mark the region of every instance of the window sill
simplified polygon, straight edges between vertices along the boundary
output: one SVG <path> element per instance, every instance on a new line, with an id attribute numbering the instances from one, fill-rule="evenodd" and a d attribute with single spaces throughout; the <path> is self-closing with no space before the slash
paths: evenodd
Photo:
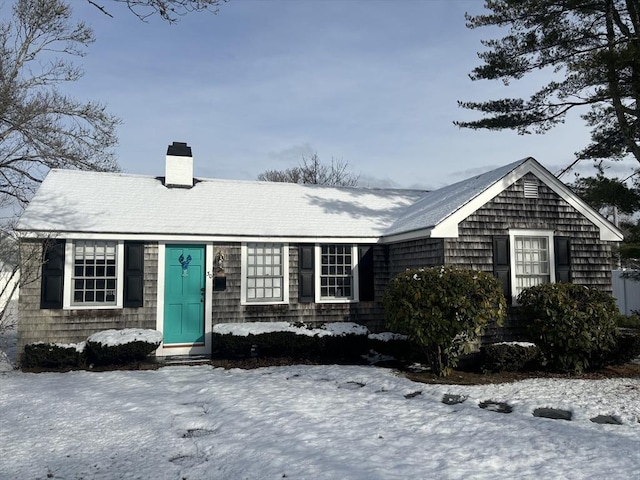
<path id="1" fill-rule="evenodd" d="M 358 303 L 358 300 L 352 299 L 329 298 L 328 298 L 324 299 L 320 299 L 315 302 L 318 304 L 345 304 Z"/>

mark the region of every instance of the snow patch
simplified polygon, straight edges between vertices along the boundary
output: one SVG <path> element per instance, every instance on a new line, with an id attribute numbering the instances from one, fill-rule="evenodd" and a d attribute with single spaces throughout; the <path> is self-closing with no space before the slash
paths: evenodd
<path id="1" fill-rule="evenodd" d="M 125 329 L 117 330 L 114 329 L 110 330 L 104 330 L 91 335 L 87 341 L 93 343 L 98 343 L 104 346 L 114 346 L 121 345 L 138 341 L 159 345 L 162 341 L 163 337 L 161 332 L 155 330 L 145 329 Z"/>
<path id="2" fill-rule="evenodd" d="M 402 334 L 390 332 L 384 332 L 380 333 L 376 333 L 367 335 L 369 339 L 382 341 L 386 342 L 394 340 L 404 340 L 408 339 L 408 336 Z"/>
<path id="3" fill-rule="evenodd" d="M 288 322 L 247 322 L 245 323 L 221 323 L 213 326 L 213 333 L 222 334 L 220 335 L 229 334 L 236 336 L 244 336 L 278 332 L 291 332 L 299 335 L 316 336 L 320 337 L 327 336 L 343 336 L 348 334 L 365 335 L 369 333 L 367 327 L 351 322 L 335 322 L 324 324 L 317 328 L 311 328 L 304 325 L 292 324 Z"/>

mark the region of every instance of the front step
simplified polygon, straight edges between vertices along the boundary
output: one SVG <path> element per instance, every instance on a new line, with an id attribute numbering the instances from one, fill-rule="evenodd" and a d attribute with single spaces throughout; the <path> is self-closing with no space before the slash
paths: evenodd
<path id="1" fill-rule="evenodd" d="M 170 355 L 172 356 L 158 357 L 157 360 L 161 363 L 167 365 L 186 365 L 205 364 L 210 362 L 211 358 L 207 355 Z"/>

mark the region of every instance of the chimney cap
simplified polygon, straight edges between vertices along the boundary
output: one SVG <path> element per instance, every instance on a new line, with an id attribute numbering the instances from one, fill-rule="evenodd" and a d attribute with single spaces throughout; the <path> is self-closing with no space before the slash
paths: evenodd
<path id="1" fill-rule="evenodd" d="M 167 155 L 178 156 L 188 157 L 192 157 L 191 147 L 188 146 L 186 142 L 173 142 L 172 145 L 169 145 L 167 151 Z"/>

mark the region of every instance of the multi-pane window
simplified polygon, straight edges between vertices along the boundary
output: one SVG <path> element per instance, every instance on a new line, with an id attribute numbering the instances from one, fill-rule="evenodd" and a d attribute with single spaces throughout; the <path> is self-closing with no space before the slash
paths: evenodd
<path id="1" fill-rule="evenodd" d="M 247 244 L 246 273 L 246 298 L 248 302 L 277 301 L 283 301 L 284 284 L 283 249 L 282 244 L 262 243 Z"/>
<path id="2" fill-rule="evenodd" d="M 525 288 L 545 283 L 549 283 L 551 279 L 550 267 L 549 238 L 546 236 L 514 236 L 516 295 L 518 294 Z"/>
<path id="3" fill-rule="evenodd" d="M 117 280 L 117 242 L 101 241 L 77 241 L 74 245 L 72 285 L 72 305 L 116 305 Z"/>
<path id="4" fill-rule="evenodd" d="M 320 276 L 320 294 L 321 298 L 344 298 L 349 299 L 353 298 L 353 279 L 352 256 L 352 245 L 321 245 L 320 265 L 321 269 Z"/>

